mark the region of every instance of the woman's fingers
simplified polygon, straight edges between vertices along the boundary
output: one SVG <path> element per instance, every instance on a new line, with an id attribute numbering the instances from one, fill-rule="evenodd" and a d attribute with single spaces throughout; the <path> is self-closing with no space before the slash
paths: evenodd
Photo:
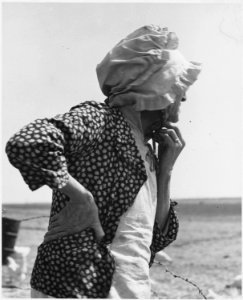
<path id="1" fill-rule="evenodd" d="M 98 223 L 96 223 L 92 225 L 93 230 L 94 229 L 96 236 L 97 240 L 99 241 L 103 238 L 105 234 L 101 225 L 100 222 Z"/>
<path id="2" fill-rule="evenodd" d="M 67 228 L 65 228 L 65 227 L 61 225 L 57 225 L 56 227 L 48 228 L 48 232 L 45 234 L 48 235 L 55 234 L 61 232 L 63 232 L 67 230 Z"/>
<path id="3" fill-rule="evenodd" d="M 160 132 L 163 143 L 160 143 L 158 151 L 159 155 L 159 161 L 160 169 L 164 171 L 165 170 L 171 172 L 175 163 L 175 162 L 183 149 L 185 144 L 180 133 L 179 129 L 173 126 L 168 125 L 168 127 L 166 127 L 162 128 Z"/>
<path id="4" fill-rule="evenodd" d="M 59 221 L 57 220 L 53 222 L 48 226 L 48 230 L 54 229 L 55 228 L 60 225 L 61 225 Z"/>
<path id="5" fill-rule="evenodd" d="M 76 232 L 84 229 L 83 227 L 79 226 L 74 227 L 68 226 L 70 227 L 66 226 L 65 226 L 58 225 L 54 228 L 49 229 L 48 227 L 48 232 L 46 233 L 44 237 L 44 241 L 48 240 L 52 240 L 57 238 L 71 233 L 75 233 Z"/>
<path id="6" fill-rule="evenodd" d="M 175 130 L 171 129 L 168 129 L 167 132 L 168 136 L 169 135 L 175 144 L 176 142 L 178 145 L 182 145 L 182 143 L 180 139 L 176 133 Z"/>
<path id="7" fill-rule="evenodd" d="M 53 222 L 57 220 L 58 218 L 58 214 L 55 215 L 51 217 L 50 216 L 50 221 Z"/>
<path id="8" fill-rule="evenodd" d="M 180 140 L 183 146 L 185 146 L 185 140 L 184 140 L 180 131 L 179 128 L 169 123 L 165 125 L 168 127 L 166 128 L 174 130 L 177 136 Z"/>
<path id="9" fill-rule="evenodd" d="M 50 241 L 64 236 L 68 234 L 65 232 L 61 232 L 53 233 L 49 232 L 45 234 L 44 238 L 44 242 L 48 242 Z"/>
<path id="10" fill-rule="evenodd" d="M 165 144 L 166 144 L 172 147 L 174 146 L 174 142 L 170 135 L 168 133 L 164 133 L 166 134 L 163 134 L 163 136 Z"/>
<path id="11" fill-rule="evenodd" d="M 163 132 L 163 137 L 164 143 L 165 143 L 170 146 L 173 147 L 179 148 L 183 147 L 183 144 L 179 138 L 174 130 L 170 129 L 167 129 L 163 131 L 164 133 Z"/>
<path id="12" fill-rule="evenodd" d="M 52 231 L 48 231 L 45 235 L 44 238 L 44 242 L 50 241 L 60 237 L 66 235 L 66 232 L 62 230 L 50 230 Z"/>
<path id="13" fill-rule="evenodd" d="M 44 242 L 47 242 L 58 238 L 63 237 L 67 235 L 82 231 L 89 227 L 88 225 L 82 224 L 83 225 L 65 227 L 61 226 L 54 228 L 47 232 L 44 237 Z M 94 230 L 96 235 L 97 240 L 100 241 L 103 237 L 105 235 L 101 225 L 100 223 L 96 223 L 91 226 Z"/>

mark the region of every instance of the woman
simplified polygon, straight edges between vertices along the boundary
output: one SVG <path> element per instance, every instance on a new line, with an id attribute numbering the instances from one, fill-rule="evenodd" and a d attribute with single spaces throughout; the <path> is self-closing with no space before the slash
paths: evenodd
<path id="1" fill-rule="evenodd" d="M 49 226 L 43 242 L 39 247 L 31 279 L 32 297 L 81 298 L 149 298 L 150 294 L 149 269 L 157 252 L 163 249 L 176 239 L 178 228 L 178 221 L 173 208 L 175 203 L 171 202 L 169 186 L 173 166 L 185 144 L 179 130 L 172 124 L 178 121 L 179 108 L 187 89 L 196 79 L 201 67 L 198 63 L 186 61 L 177 49 L 178 45 L 178 37 L 166 29 L 151 25 L 140 28 L 121 41 L 111 50 L 97 67 L 97 74 L 101 89 L 107 97 L 105 103 L 85 102 L 73 107 L 68 113 L 47 119 L 39 119 L 23 128 L 9 140 L 6 149 L 10 162 L 19 170 L 32 191 L 46 184 L 53 190 L 53 196 Z M 151 138 L 159 143 L 158 151 L 154 151 L 148 142 Z"/>

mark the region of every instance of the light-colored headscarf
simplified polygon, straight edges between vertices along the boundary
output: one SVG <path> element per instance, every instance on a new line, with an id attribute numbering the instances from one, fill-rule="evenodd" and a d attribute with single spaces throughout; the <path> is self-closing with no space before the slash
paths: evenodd
<path id="1" fill-rule="evenodd" d="M 138 29 L 119 42 L 105 57 L 100 64 L 97 65 L 97 76 L 102 91 L 109 99 L 110 106 L 120 106 L 133 105 L 134 109 L 138 111 L 147 110 L 160 110 L 175 102 L 178 97 L 182 97 L 185 93 L 189 86 L 193 84 L 201 70 L 201 64 L 187 61 L 178 50 L 178 39 L 175 33 L 169 32 L 167 28 L 160 28 L 159 26 L 149 25 Z"/>

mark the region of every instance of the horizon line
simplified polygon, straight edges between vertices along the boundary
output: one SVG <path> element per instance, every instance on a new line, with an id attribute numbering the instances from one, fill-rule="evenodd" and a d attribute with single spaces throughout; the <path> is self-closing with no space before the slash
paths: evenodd
<path id="1" fill-rule="evenodd" d="M 170 199 L 173 201 L 190 201 L 195 200 L 199 201 L 206 200 L 226 200 L 235 201 L 233 200 L 241 201 L 242 197 L 240 196 L 231 196 L 233 197 L 227 196 L 220 196 L 218 197 L 185 197 L 177 198 L 177 197 Z M 3 202 L 0 204 L 5 205 L 51 205 L 52 203 L 52 201 L 49 202 L 45 201 L 47 202 Z"/>

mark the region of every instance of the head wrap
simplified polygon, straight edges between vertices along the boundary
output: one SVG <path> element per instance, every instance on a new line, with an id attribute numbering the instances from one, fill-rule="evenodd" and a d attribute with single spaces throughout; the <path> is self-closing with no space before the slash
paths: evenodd
<path id="1" fill-rule="evenodd" d="M 187 61 L 177 49 L 179 42 L 175 33 L 169 32 L 167 28 L 162 28 L 158 26 L 150 25 L 139 28 L 122 40 L 110 51 L 96 68 L 99 84 L 103 93 L 109 98 L 109 102 L 111 106 L 119 106 L 134 105 L 135 110 L 139 111 L 146 110 L 160 110 L 175 102 L 177 98 L 183 96 L 190 85 L 193 84 L 201 70 L 200 63 Z"/>

